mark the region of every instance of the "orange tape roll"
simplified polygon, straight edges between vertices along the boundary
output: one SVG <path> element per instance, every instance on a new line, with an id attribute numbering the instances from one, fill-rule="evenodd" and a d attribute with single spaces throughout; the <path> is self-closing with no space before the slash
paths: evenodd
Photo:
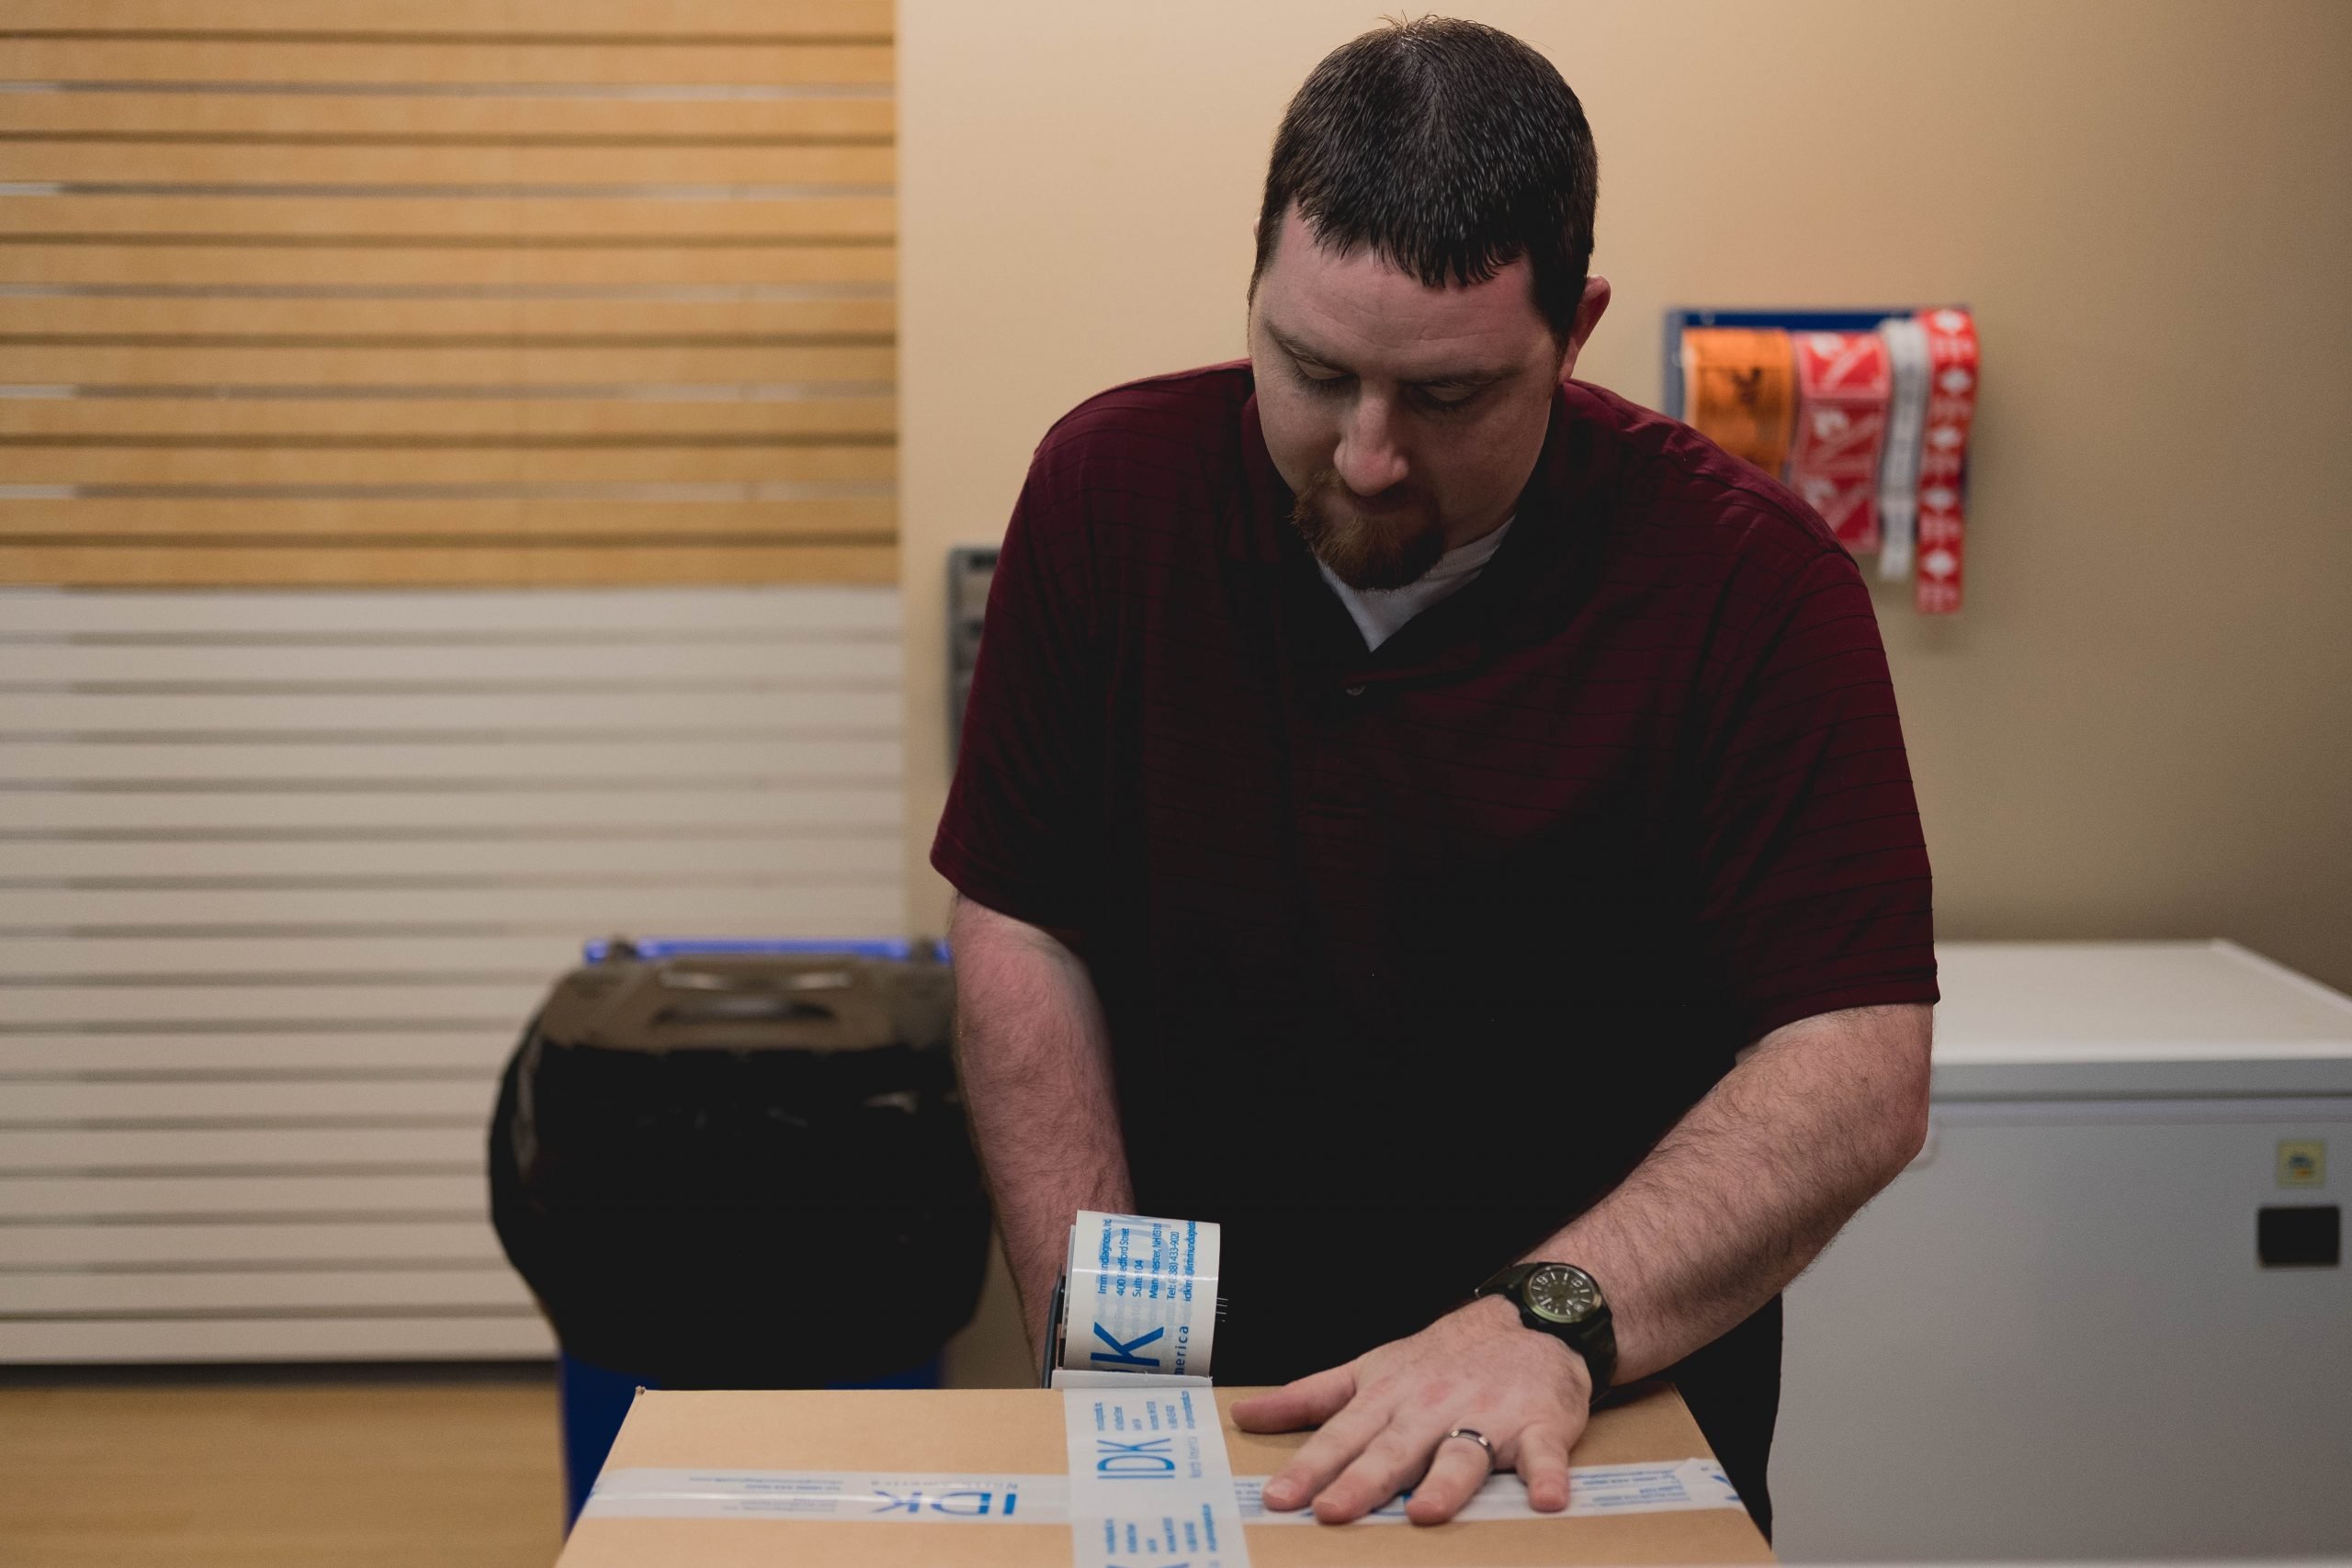
<path id="1" fill-rule="evenodd" d="M 1795 373 L 1790 335 L 1780 329 L 1690 328 L 1683 332 L 1680 348 L 1687 422 L 1732 455 L 1744 458 L 1778 479 L 1789 454 L 1795 411 Z"/>

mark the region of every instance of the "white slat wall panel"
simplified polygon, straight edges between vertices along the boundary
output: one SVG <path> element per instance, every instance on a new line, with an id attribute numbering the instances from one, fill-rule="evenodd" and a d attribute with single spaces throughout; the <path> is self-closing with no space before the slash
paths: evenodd
<path id="1" fill-rule="evenodd" d="M 865 937 L 902 931 L 899 603 L 890 589 L 795 587 L 581 592 L 0 592 L 0 1361 L 511 1357 L 546 1353 L 548 1337 L 488 1227 L 482 1148 L 498 1072 L 530 1011 L 586 937 L 623 931 L 717 936 Z"/>

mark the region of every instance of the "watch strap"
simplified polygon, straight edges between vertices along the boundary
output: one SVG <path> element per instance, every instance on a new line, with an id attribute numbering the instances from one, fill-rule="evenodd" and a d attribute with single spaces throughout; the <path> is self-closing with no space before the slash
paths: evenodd
<path id="1" fill-rule="evenodd" d="M 1509 1296 L 1525 1326 L 1559 1339 L 1586 1362 L 1591 1382 L 1591 1399 L 1597 1403 L 1612 1386 L 1617 1359 L 1613 1317 L 1603 1292 L 1600 1311 L 1579 1324 L 1564 1324 L 1537 1314 L 1525 1299 L 1524 1284 L 1539 1269 L 1557 1263 L 1547 1259 L 1510 1265 L 1491 1276 L 1473 1292 L 1473 1300 L 1497 1294 Z M 1579 1268 L 1589 1280 L 1594 1277 Z"/>

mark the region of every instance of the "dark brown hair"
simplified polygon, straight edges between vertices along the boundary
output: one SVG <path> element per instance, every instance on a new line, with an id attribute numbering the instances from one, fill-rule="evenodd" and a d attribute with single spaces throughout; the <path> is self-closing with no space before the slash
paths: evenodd
<path id="1" fill-rule="evenodd" d="M 1391 23 L 1340 46 L 1320 62 L 1292 99 L 1275 138 L 1262 200 L 1251 291 L 1273 257 L 1285 211 L 1294 200 L 1319 242 L 1345 253 L 1364 245 L 1430 287 L 1482 282 L 1523 254 L 1530 261 L 1533 302 L 1562 344 L 1569 338 L 1591 258 L 1598 159 L 1579 101 L 1547 59 L 1513 37 L 1479 23 L 1431 17 Z"/>

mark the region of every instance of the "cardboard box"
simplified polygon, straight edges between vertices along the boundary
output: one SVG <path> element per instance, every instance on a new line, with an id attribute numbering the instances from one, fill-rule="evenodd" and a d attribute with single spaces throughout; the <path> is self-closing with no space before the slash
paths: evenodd
<path id="1" fill-rule="evenodd" d="M 607 1470 L 1059 1475 L 1067 1472 L 1063 1394 L 1046 1390 L 648 1392 L 638 1396 L 607 1461 Z M 1342 1565 L 1533 1568 L 1540 1564 L 1772 1562 L 1772 1553 L 1743 1509 L 1723 1508 L 1487 1520 L 1425 1528 L 1399 1522 L 1247 1524 L 1243 1536 L 1254 1568 L 1338 1568 Z M 989 1568 L 1069 1568 L 1073 1547 L 1068 1524 L 1000 1520 L 599 1517 L 592 1511 L 573 1530 L 560 1568 L 654 1568 L 658 1565 L 906 1568 L 972 1563 Z M 1664 1384 L 1638 1385 L 1596 1415 L 1571 1459 L 1577 1466 L 1713 1459 L 1679 1394 Z M 1225 1440 L 1235 1477 L 1266 1477 L 1280 1469 L 1306 1436 L 1243 1434 L 1225 1417 Z M 1213 1389 L 1221 1415 L 1250 1389 Z"/>

